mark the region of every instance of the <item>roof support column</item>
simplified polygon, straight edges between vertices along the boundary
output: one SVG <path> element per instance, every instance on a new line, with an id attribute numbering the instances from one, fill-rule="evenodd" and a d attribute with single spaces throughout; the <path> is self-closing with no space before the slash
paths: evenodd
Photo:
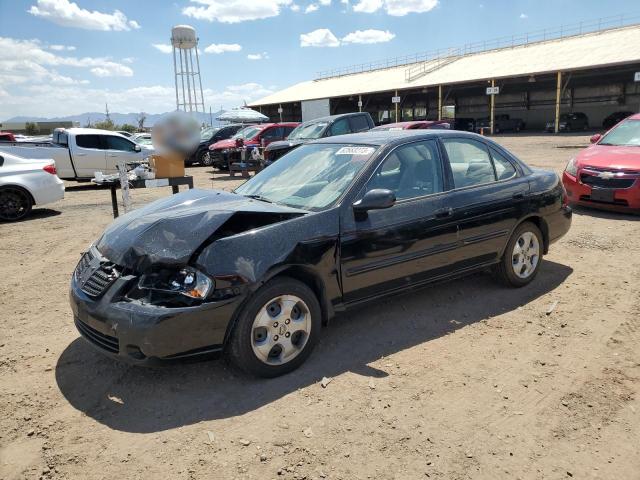
<path id="1" fill-rule="evenodd" d="M 359 112 L 362 112 L 362 96 L 360 95 L 358 95 L 358 104 Z"/>
<path id="2" fill-rule="evenodd" d="M 442 85 L 439 85 L 438 88 L 438 120 L 442 120 Z"/>
<path id="3" fill-rule="evenodd" d="M 560 112 L 561 99 L 562 85 L 562 72 L 558 71 L 557 74 L 556 102 L 555 107 L 555 115 L 554 132 L 557 133 L 559 132 Z"/>
<path id="4" fill-rule="evenodd" d="M 398 116 L 399 108 L 399 104 L 397 103 L 395 103 L 395 122 L 399 122 L 400 121 Z M 396 89 L 395 91 L 395 95 L 397 98 L 398 94 L 398 92 Z"/>
<path id="5" fill-rule="evenodd" d="M 493 135 L 494 133 L 494 129 L 495 107 L 495 95 L 493 94 L 491 95 L 490 96 L 490 134 Z M 492 90 L 495 86 L 495 81 L 493 78 L 491 81 L 491 84 Z"/>

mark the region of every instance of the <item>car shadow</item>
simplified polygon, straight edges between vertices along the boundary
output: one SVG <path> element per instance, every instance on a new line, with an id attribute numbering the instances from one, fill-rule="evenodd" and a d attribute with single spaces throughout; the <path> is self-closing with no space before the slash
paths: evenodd
<path id="1" fill-rule="evenodd" d="M 73 407 L 112 429 L 129 432 L 147 433 L 161 431 L 208 420 L 228 418 L 256 410 L 297 390 L 318 382 L 324 377 L 335 377 L 348 371 L 367 377 L 385 377 L 388 373 L 368 365 L 383 357 L 419 345 L 424 345 L 433 340 L 480 321 L 512 311 L 557 288 L 573 272 L 569 266 L 547 261 L 534 282 L 521 289 L 508 289 L 488 280 L 487 275 L 482 273 L 379 301 L 336 318 L 323 330 L 321 339 L 313 354 L 299 369 L 287 375 L 270 380 L 258 379 L 239 373 L 222 361 L 175 364 L 164 368 L 146 368 L 131 366 L 112 360 L 95 351 L 81 338 L 74 340 L 58 358 L 55 374 L 59 389 Z"/>
<path id="2" fill-rule="evenodd" d="M 600 209 L 579 205 L 573 205 L 572 210 L 575 215 L 581 215 L 604 219 L 631 221 L 640 221 L 640 214 L 636 213 L 637 214 Z"/>
<path id="3" fill-rule="evenodd" d="M 47 208 L 34 208 L 27 216 L 19 220 L 13 221 L 4 221 L 0 220 L 0 224 L 17 224 L 56 216 L 61 215 L 62 212 L 60 211 Z"/>

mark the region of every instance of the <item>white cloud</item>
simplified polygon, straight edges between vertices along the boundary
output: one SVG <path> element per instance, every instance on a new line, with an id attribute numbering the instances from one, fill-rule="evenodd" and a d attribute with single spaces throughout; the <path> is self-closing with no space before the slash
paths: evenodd
<path id="1" fill-rule="evenodd" d="M 129 77 L 133 75 L 133 70 L 126 66 L 118 64 L 114 64 L 112 65 L 96 67 L 90 69 L 91 73 L 98 77 L 117 77 L 122 76 Z"/>
<path id="2" fill-rule="evenodd" d="M 300 10 L 300 6 L 296 4 L 291 4 L 290 9 L 295 12 L 298 12 Z"/>
<path id="3" fill-rule="evenodd" d="M 18 115 L 51 117 L 56 116 L 64 116 L 92 111 L 103 111 L 105 102 L 108 102 L 110 111 L 123 113 L 144 111 L 150 113 L 161 113 L 175 110 L 175 87 L 157 85 L 136 87 L 127 89 L 101 89 L 73 86 L 58 86 L 43 84 L 26 87 L 24 93 L 7 92 L 5 100 L 4 90 L 0 87 L 0 96 L 3 100 L 0 104 L 0 120 Z M 273 89 L 257 83 L 248 83 L 239 85 L 231 85 L 220 91 L 205 88 L 204 93 L 205 105 L 212 105 L 215 110 L 221 106 L 226 109 L 242 105 L 244 101 L 250 102 L 273 93 Z"/>
<path id="4" fill-rule="evenodd" d="M 353 6 L 353 10 L 357 12 L 372 13 L 380 9 L 383 5 L 383 0 L 359 0 L 358 3 Z"/>
<path id="5" fill-rule="evenodd" d="M 311 13 L 318 10 L 319 9 L 318 5 L 314 4 L 309 4 L 306 8 L 304 12 L 306 14 Z"/>
<path id="6" fill-rule="evenodd" d="M 439 4 L 439 0 L 359 0 L 353 7 L 353 11 L 367 13 L 373 13 L 383 8 L 389 16 L 404 16 L 411 13 L 422 13 L 427 12 L 433 9 Z"/>
<path id="7" fill-rule="evenodd" d="M 212 44 L 205 48 L 205 53 L 220 54 L 226 52 L 237 52 L 242 50 L 242 46 L 238 44 Z"/>
<path id="8" fill-rule="evenodd" d="M 342 42 L 347 43 L 369 44 L 389 42 L 396 36 L 389 31 L 385 31 L 372 29 L 367 30 L 357 30 L 348 34 L 342 38 Z"/>
<path id="9" fill-rule="evenodd" d="M 73 46 L 57 45 L 53 44 L 55 45 L 50 45 L 47 47 L 51 50 L 58 51 L 75 51 L 77 47 Z"/>
<path id="10" fill-rule="evenodd" d="M 172 53 L 172 46 L 169 44 L 152 44 L 152 46 L 161 52 L 167 54 Z"/>
<path id="11" fill-rule="evenodd" d="M 190 6 L 183 8 L 182 13 L 187 16 L 200 20 L 204 20 L 212 22 L 216 21 L 224 23 L 237 23 L 245 21 L 274 17 L 280 14 L 281 7 L 292 5 L 292 0 L 253 0 L 249 1 L 243 0 L 191 0 L 191 2 L 199 6 Z"/>
<path id="12" fill-rule="evenodd" d="M 77 3 L 66 0 L 37 0 L 37 4 L 31 6 L 27 13 L 46 19 L 61 26 L 78 28 L 90 30 L 113 31 L 122 31 L 140 28 L 139 24 L 135 21 L 129 20 L 121 11 L 117 10 L 110 14 L 97 11 L 90 11 L 79 7 Z"/>
<path id="13" fill-rule="evenodd" d="M 78 80 L 59 73 L 56 69 L 67 67 L 87 69 L 96 76 L 132 76 L 134 72 L 131 68 L 108 58 L 63 56 L 50 52 L 37 40 L 22 40 L 0 37 L 0 86 L 6 87 L 11 85 L 48 83 L 64 85 L 77 84 L 87 84 L 88 80 Z"/>
<path id="14" fill-rule="evenodd" d="M 328 6 L 331 5 L 331 0 L 319 0 L 320 5 L 324 6 Z"/>
<path id="15" fill-rule="evenodd" d="M 519 17 L 521 19 L 527 19 L 528 17 L 528 15 L 524 13 L 521 13 Z"/>
<path id="16" fill-rule="evenodd" d="M 338 47 L 340 43 L 336 36 L 328 29 L 318 29 L 308 33 L 300 35 L 300 47 Z"/>
<path id="17" fill-rule="evenodd" d="M 247 57 L 250 60 L 264 60 L 269 59 L 269 57 L 267 53 L 265 52 L 261 53 L 253 54 L 248 54 Z"/>

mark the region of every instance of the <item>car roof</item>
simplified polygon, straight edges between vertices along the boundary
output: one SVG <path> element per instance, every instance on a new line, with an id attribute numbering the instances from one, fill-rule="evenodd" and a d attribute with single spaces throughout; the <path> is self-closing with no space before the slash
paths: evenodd
<path id="1" fill-rule="evenodd" d="M 324 122 L 332 122 L 336 120 L 341 118 L 367 114 L 367 112 L 348 112 L 350 113 L 339 114 L 321 117 L 303 122 L 303 124 L 310 124 Z"/>
<path id="2" fill-rule="evenodd" d="M 636 120 L 640 120 L 640 113 L 637 113 L 631 116 L 627 117 L 627 121 L 629 119 Z"/>
<path id="3" fill-rule="evenodd" d="M 79 134 L 92 134 L 97 135 L 95 134 L 106 135 L 113 135 L 125 137 L 116 131 L 105 130 L 92 128 L 87 128 L 73 127 L 71 128 L 67 128 L 59 129 L 68 133 Z"/>
<path id="4" fill-rule="evenodd" d="M 431 139 L 451 136 L 471 138 L 486 140 L 486 137 L 473 133 L 454 130 L 445 130 L 441 129 L 433 130 L 418 130 L 369 130 L 365 132 L 328 137 L 316 140 L 309 143 L 336 144 L 353 144 L 374 145 L 381 146 L 402 144 L 407 141 L 423 139 Z"/>

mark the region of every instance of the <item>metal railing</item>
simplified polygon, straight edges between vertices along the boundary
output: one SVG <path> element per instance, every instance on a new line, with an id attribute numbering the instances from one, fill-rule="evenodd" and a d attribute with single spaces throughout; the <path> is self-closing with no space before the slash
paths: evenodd
<path id="1" fill-rule="evenodd" d="M 613 16 L 540 30 L 518 35 L 507 36 L 494 39 L 467 44 L 463 46 L 418 53 L 366 63 L 358 64 L 340 68 L 318 72 L 315 81 L 376 70 L 385 69 L 437 60 L 442 60 L 449 57 L 456 57 L 502 49 L 518 47 L 527 45 L 577 36 L 589 33 L 597 33 L 609 30 L 640 24 L 640 14 L 622 14 Z M 411 75 L 407 74 L 406 79 Z"/>

